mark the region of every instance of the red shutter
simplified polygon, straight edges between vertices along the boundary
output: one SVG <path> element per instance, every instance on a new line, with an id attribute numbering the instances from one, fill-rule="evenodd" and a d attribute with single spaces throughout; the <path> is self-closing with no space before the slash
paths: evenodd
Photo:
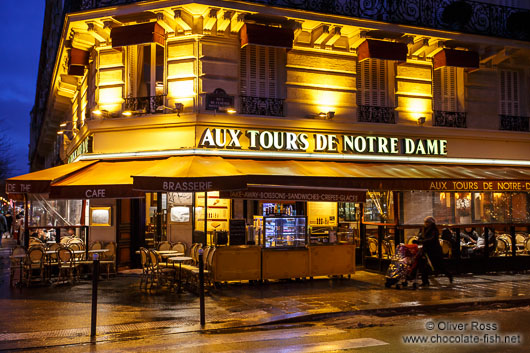
<path id="1" fill-rule="evenodd" d="M 448 49 L 444 49 L 433 56 L 433 66 L 435 70 L 442 67 L 449 66 L 466 68 L 475 69 L 479 69 L 479 57 L 478 53 L 471 51 Z"/>
<path id="2" fill-rule="evenodd" d="M 358 61 L 362 62 L 363 60 L 370 59 L 392 60 L 399 61 L 406 61 L 408 50 L 407 45 L 403 43 L 392 42 L 379 40 L 367 39 L 359 45 L 358 49 Z"/>
<path id="3" fill-rule="evenodd" d="M 294 32 L 290 29 L 253 24 L 245 24 L 241 29 L 240 33 L 241 47 L 251 44 L 265 46 L 285 48 L 292 49 L 294 38 Z"/>
<path id="4" fill-rule="evenodd" d="M 117 47 L 150 43 L 157 43 L 163 46 L 165 45 L 165 31 L 157 22 L 150 22 L 136 25 L 116 27 L 112 28 L 111 32 L 112 46 Z"/>

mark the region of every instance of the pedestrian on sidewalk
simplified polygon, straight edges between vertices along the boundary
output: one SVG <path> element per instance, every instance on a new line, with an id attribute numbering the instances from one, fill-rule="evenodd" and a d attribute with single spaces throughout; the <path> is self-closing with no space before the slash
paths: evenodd
<path id="1" fill-rule="evenodd" d="M 428 286 L 429 282 L 428 277 L 431 271 L 431 263 L 435 272 L 444 273 L 448 278 L 451 284 L 453 281 L 453 275 L 447 270 L 443 261 L 443 254 L 439 239 L 439 232 L 436 226 L 435 218 L 429 216 L 424 219 L 424 227 L 422 231 L 422 237 L 420 238 L 420 242 L 423 246 L 423 252 L 428 258 L 429 260 L 423 259 L 421 268 L 422 276 L 422 286 Z"/>

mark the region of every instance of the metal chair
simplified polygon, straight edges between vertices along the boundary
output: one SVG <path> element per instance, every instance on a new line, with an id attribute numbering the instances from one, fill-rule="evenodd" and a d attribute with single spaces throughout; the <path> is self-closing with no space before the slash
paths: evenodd
<path id="1" fill-rule="evenodd" d="M 37 247 L 32 247 L 28 250 L 24 264 L 24 273 L 26 281 L 26 285 L 29 286 L 33 278 L 38 277 L 42 281 L 44 281 L 44 266 L 45 256 L 43 248 L 39 246 L 35 246 Z M 34 277 L 35 272 L 39 275 Z"/>
<path id="2" fill-rule="evenodd" d="M 140 252 L 142 271 L 140 283 L 140 289 L 145 280 L 145 287 L 147 288 L 149 281 L 150 272 L 149 257 L 149 251 L 145 248 L 141 247 L 139 250 Z"/>
<path id="3" fill-rule="evenodd" d="M 70 279 L 72 284 L 76 279 L 75 274 L 79 275 L 78 266 L 79 268 L 79 263 L 76 262 L 74 254 L 70 248 L 64 247 L 60 247 L 57 251 L 58 262 L 59 266 L 59 281 L 66 279 L 66 273 Z"/>
<path id="4" fill-rule="evenodd" d="M 168 267 L 163 267 L 160 265 L 161 261 L 161 257 L 157 252 L 153 250 L 149 250 L 149 268 L 151 283 L 151 287 L 156 283 L 157 286 L 164 284 L 169 280 L 169 281 L 173 287 L 175 276 L 175 269 Z"/>
<path id="5" fill-rule="evenodd" d="M 106 244 L 104 248 L 109 250 L 107 252 L 103 253 L 100 261 L 100 265 L 105 265 L 107 270 L 107 279 L 111 278 L 110 277 L 110 271 L 111 267 L 115 276 L 116 274 L 116 245 L 114 242 L 110 242 Z"/>
<path id="6" fill-rule="evenodd" d="M 15 277 L 15 272 L 17 269 L 22 272 L 22 266 L 24 262 L 24 258 L 11 258 L 10 263 L 10 286 L 13 286 L 13 281 Z M 26 252 L 24 248 L 20 246 L 18 246 L 14 248 L 12 252 L 12 256 L 21 256 L 26 254 Z"/>

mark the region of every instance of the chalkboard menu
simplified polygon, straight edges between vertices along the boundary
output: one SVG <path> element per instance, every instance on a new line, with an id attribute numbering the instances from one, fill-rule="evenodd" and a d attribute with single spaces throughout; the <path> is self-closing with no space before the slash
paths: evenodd
<path id="1" fill-rule="evenodd" d="M 246 239 L 246 223 L 244 219 L 230 219 L 229 222 L 230 241 L 230 245 L 245 245 Z"/>

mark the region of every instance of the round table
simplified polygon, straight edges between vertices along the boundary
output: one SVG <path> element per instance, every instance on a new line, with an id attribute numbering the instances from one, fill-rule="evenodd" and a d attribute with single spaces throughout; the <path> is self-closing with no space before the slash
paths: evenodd
<path id="1" fill-rule="evenodd" d="M 187 261 L 191 261 L 192 259 L 191 257 L 183 256 L 178 256 L 174 257 L 169 257 L 168 260 L 174 263 L 177 262 L 179 263 L 179 277 L 178 292 L 181 292 L 182 276 L 182 272 L 181 268 L 182 262 Z"/>
<path id="2" fill-rule="evenodd" d="M 100 254 L 104 253 L 109 251 L 109 249 L 91 249 L 93 250 L 88 250 L 88 253 L 94 254 L 98 254 L 98 258 L 99 258 Z"/>

